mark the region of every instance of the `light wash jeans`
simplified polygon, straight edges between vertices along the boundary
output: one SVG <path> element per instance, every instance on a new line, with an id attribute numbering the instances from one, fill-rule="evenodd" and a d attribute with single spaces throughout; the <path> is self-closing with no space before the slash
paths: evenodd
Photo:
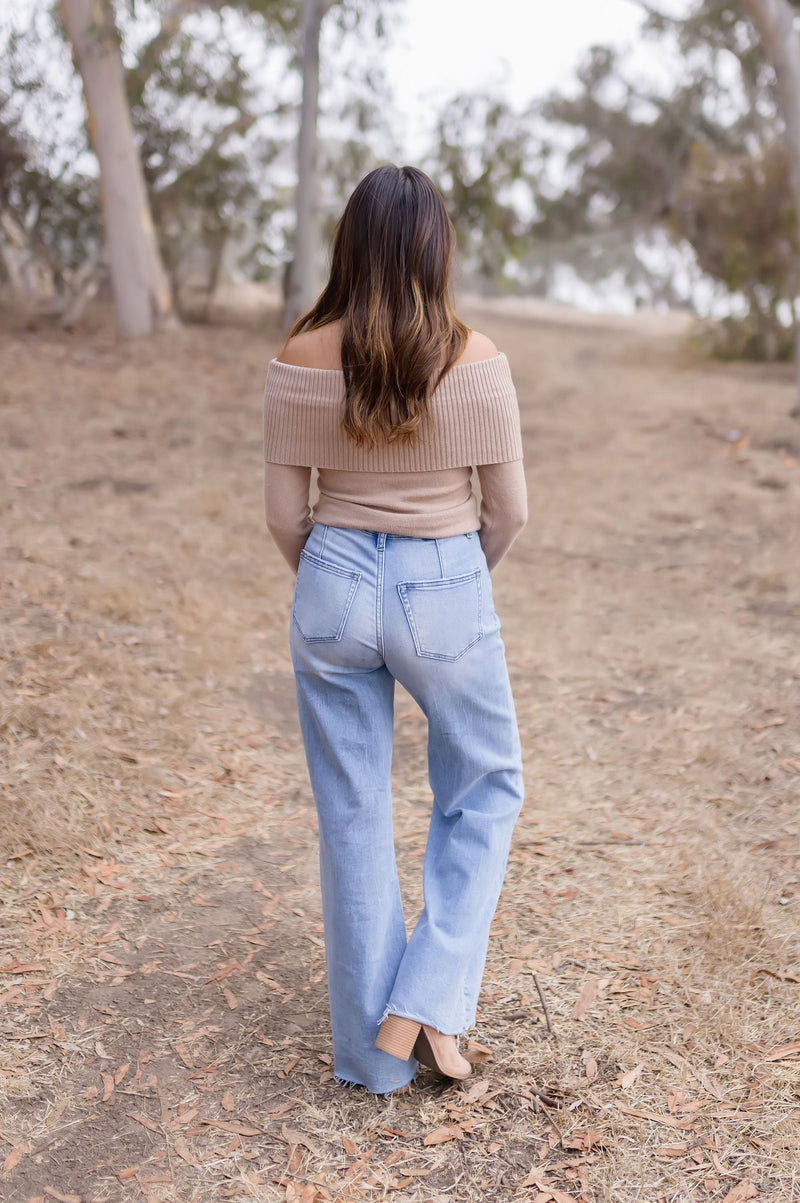
<path id="1" fill-rule="evenodd" d="M 379 1024 L 388 1012 L 416 1019 L 447 1034 L 460 1034 L 474 1023 L 491 921 L 501 889 L 512 830 L 523 799 L 520 747 L 512 696 L 486 562 L 477 533 L 437 539 L 415 538 L 316 524 L 302 552 L 293 603 L 290 638 L 301 726 L 319 822 L 321 887 L 336 1078 L 384 1094 L 413 1079 L 417 1060 L 403 1061 L 373 1047 Z M 428 765 L 433 804 L 423 870 L 424 908 L 408 942 L 397 875 L 392 825 L 391 770 L 395 679 L 416 699 L 428 719 Z"/>

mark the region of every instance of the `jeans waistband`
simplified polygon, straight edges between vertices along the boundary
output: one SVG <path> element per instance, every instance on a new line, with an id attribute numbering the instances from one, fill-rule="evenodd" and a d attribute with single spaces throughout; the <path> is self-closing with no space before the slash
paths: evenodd
<path id="1" fill-rule="evenodd" d="M 315 523 L 315 527 L 321 532 L 325 532 L 329 530 L 341 530 L 352 534 L 366 536 L 374 540 L 376 546 L 382 546 L 389 540 L 399 540 L 428 542 L 441 541 L 451 538 L 456 539 L 477 537 L 477 531 L 469 531 L 450 536 L 421 536 L 388 532 L 375 531 L 362 528 L 336 527 L 321 523 Z"/>

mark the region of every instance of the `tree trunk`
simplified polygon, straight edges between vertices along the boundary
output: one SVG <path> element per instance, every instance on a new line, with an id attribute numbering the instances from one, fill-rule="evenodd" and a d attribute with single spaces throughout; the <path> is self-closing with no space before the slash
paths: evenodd
<path id="1" fill-rule="evenodd" d="M 83 84 L 90 140 L 99 162 L 103 223 L 118 325 L 123 336 L 150 335 L 158 326 L 174 323 L 170 290 L 157 243 L 141 163 L 135 142 L 111 0 L 61 0 L 63 22 Z"/>
<path id="2" fill-rule="evenodd" d="M 318 292 L 318 265 L 320 245 L 318 198 L 317 126 L 319 89 L 319 45 L 321 22 L 331 0 L 304 0 L 300 51 L 302 82 L 302 97 L 297 156 L 296 221 L 294 256 L 289 272 L 284 324 L 287 330 L 310 308 Z"/>
<path id="3" fill-rule="evenodd" d="M 741 0 L 742 6 L 750 17 L 758 32 L 766 55 L 775 71 L 779 105 L 785 129 L 785 142 L 789 157 L 790 178 L 799 238 L 800 234 L 800 33 L 794 23 L 794 12 L 787 0 Z M 796 354 L 797 396 L 792 413 L 800 417 L 800 354 Z M 800 352 L 800 333 L 795 319 L 796 350 Z M 796 277 L 800 283 L 800 255 L 797 256 Z"/>

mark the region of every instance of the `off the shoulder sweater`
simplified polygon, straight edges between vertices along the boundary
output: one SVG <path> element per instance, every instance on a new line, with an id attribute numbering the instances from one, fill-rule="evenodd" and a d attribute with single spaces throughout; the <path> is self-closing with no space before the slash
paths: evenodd
<path id="1" fill-rule="evenodd" d="M 455 365 L 431 395 L 429 424 L 413 445 L 383 442 L 373 448 L 358 447 L 341 428 L 345 381 L 341 370 L 300 367 L 273 360 L 268 367 L 264 398 L 265 505 L 268 528 L 289 565 L 296 571 L 300 554 L 313 522 L 436 539 L 478 530 L 490 569 L 501 559 L 528 516 L 518 405 L 507 359 L 502 354 L 490 359 Z M 311 470 L 317 469 L 318 499 L 310 506 Z M 476 497 L 472 487 L 472 469 L 477 468 L 481 497 Z"/>

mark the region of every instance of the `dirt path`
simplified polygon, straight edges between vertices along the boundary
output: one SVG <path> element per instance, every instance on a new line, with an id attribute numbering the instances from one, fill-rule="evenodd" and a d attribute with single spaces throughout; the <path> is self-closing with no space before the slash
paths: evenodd
<path id="1" fill-rule="evenodd" d="M 528 794 L 498 915 L 476 1035 L 495 1055 L 463 1088 L 421 1074 L 412 1094 L 383 1100 L 332 1083 L 316 873 L 315 827 L 296 720 L 286 634 L 292 580 L 261 529 L 259 387 L 275 341 L 244 331 L 190 329 L 152 344 L 118 346 L 98 312 L 80 337 L 7 328 L 0 335 L 0 419 L 3 431 L 3 817 L 0 1112 L 0 1194 L 11 1203 L 124 1200 L 508 1200 L 673 1203 L 800 1199 L 800 869 L 800 651 L 800 427 L 789 420 L 789 371 L 692 365 L 671 337 L 645 325 L 471 315 L 509 354 L 519 388 L 526 446 L 532 520 L 495 579 L 525 750 Z M 416 907 L 428 801 L 422 716 L 401 696 L 395 764 L 398 850 L 410 916 Z"/>

